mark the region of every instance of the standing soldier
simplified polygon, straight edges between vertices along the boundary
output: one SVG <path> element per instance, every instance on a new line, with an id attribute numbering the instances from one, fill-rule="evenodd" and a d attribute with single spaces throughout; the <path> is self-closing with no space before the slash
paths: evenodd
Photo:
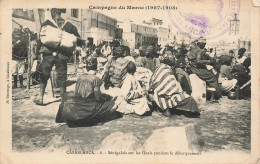
<path id="1" fill-rule="evenodd" d="M 27 45 L 28 39 L 28 35 L 25 34 L 23 30 L 21 26 L 20 29 L 14 29 L 12 39 L 12 74 L 14 82 L 12 87 L 13 89 L 17 88 L 17 81 L 19 76 L 20 88 L 25 88 L 25 86 L 23 84 L 23 74 L 25 70 L 25 61 L 27 58 L 27 53 L 28 43 Z"/>
<path id="2" fill-rule="evenodd" d="M 40 94 L 38 100 L 34 100 L 35 104 L 39 105 L 43 105 L 43 100 L 44 94 L 48 79 L 50 78 L 50 74 L 53 66 L 55 65 L 55 66 L 57 73 L 57 84 L 60 89 L 61 99 L 63 102 L 66 91 L 67 69 L 67 60 L 73 55 L 72 53 L 73 51 L 64 50 L 58 47 L 56 48 L 50 47 L 47 45 L 41 43 L 40 53 L 43 57 L 42 62 L 40 68 L 41 73 L 40 78 Z M 72 24 L 61 17 L 61 13 L 65 13 L 67 9 L 63 9 L 53 8 L 50 10 L 51 14 L 51 19 L 47 20 L 42 24 L 42 28 L 46 26 L 50 26 L 56 28 L 58 28 L 68 33 L 75 35 L 76 37 L 80 37 L 80 36 L 76 27 Z M 78 46 L 80 41 L 78 39 Z"/>

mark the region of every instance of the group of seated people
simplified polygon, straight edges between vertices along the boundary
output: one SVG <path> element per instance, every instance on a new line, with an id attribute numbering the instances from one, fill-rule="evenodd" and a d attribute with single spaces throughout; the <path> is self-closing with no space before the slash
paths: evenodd
<path id="1" fill-rule="evenodd" d="M 65 122 L 70 125 L 93 125 L 117 118 L 122 117 L 123 114 L 129 114 L 135 117 L 143 117 L 149 115 L 154 111 L 158 111 L 167 117 L 172 117 L 176 115 L 183 115 L 187 117 L 200 117 L 200 111 L 197 103 L 191 95 L 192 89 L 189 74 L 193 73 L 206 82 L 207 86 L 213 88 L 216 94 L 214 99 L 218 99 L 223 92 L 227 92 L 240 86 L 246 83 L 245 81 L 250 80 L 250 77 L 245 77 L 250 69 L 250 59 L 246 59 L 244 64 L 238 64 L 233 62 L 232 57 L 223 54 L 219 59 L 210 57 L 204 49 L 206 45 L 204 41 L 199 40 L 196 44 L 188 50 L 182 47 L 176 50 L 171 47 L 166 47 L 162 55 L 157 55 L 156 49 L 152 46 L 142 47 L 139 49 L 127 54 L 123 46 L 113 47 L 113 56 L 109 58 L 104 67 L 102 78 L 100 78 L 96 75 L 97 71 L 97 57 L 90 56 L 86 65 L 87 72 L 79 76 L 76 84 L 75 91 L 67 93 L 66 98 L 60 105 L 56 118 L 57 123 Z M 147 69 L 151 72 L 151 77 L 149 77 L 149 81 L 145 86 L 136 79 L 135 74 L 139 67 Z M 238 54 L 244 53 L 246 49 L 241 49 Z"/>

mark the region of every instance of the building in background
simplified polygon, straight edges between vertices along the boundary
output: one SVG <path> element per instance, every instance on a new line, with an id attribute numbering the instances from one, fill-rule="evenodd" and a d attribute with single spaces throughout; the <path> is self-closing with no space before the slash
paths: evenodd
<path id="1" fill-rule="evenodd" d="M 62 13 L 62 17 L 66 18 L 69 21 L 76 26 L 82 39 L 89 40 L 90 43 L 98 45 L 104 41 L 112 41 L 116 36 L 117 24 L 117 20 L 113 18 L 100 13 L 93 10 L 87 9 L 66 9 L 66 13 Z M 51 17 L 49 9 L 37 9 L 33 10 L 21 9 L 13 9 L 13 28 L 17 28 L 21 26 L 20 25 L 28 27 L 32 31 L 37 31 L 37 23 L 42 23 Z M 35 20 L 35 13 L 40 18 Z M 119 29 L 118 31 L 122 34 L 122 30 Z"/>
<path id="2" fill-rule="evenodd" d="M 163 25 L 163 21 L 161 19 L 153 18 L 152 19 L 150 22 L 151 22 L 151 25 L 156 26 L 162 26 Z"/>
<path id="3" fill-rule="evenodd" d="M 123 29 L 118 27 L 117 29 L 116 27 L 115 35 L 115 39 L 119 41 L 121 44 L 123 37 Z"/>
<path id="4" fill-rule="evenodd" d="M 170 34 L 170 29 L 168 28 L 162 27 L 158 27 L 158 44 L 162 46 L 166 46 L 165 45 L 170 43 L 171 41 L 172 43 L 172 39 L 170 42 L 170 40 L 172 36 Z"/>
<path id="5" fill-rule="evenodd" d="M 188 33 L 180 32 L 176 32 L 175 36 L 175 40 L 177 44 L 190 44 L 191 40 L 191 35 Z"/>
<path id="6" fill-rule="evenodd" d="M 142 22 L 146 22 L 146 23 L 151 25 L 153 27 L 157 28 L 158 44 L 159 45 L 163 46 L 162 47 L 166 45 L 167 44 L 172 44 L 174 43 L 176 39 L 175 40 L 176 36 L 176 32 L 173 31 L 173 28 L 171 24 L 165 24 L 162 19 L 153 18 L 149 21 L 144 21 Z"/>
<path id="7" fill-rule="evenodd" d="M 87 9 L 88 10 L 84 10 L 84 27 L 83 25 L 84 32 L 87 37 L 91 39 L 93 39 L 93 43 L 97 45 L 103 42 L 104 41 L 113 41 L 115 38 L 117 26 L 117 20 L 113 18 L 100 13 L 93 10 Z"/>
<path id="8" fill-rule="evenodd" d="M 140 47 L 141 46 L 146 46 L 152 44 L 152 45 L 156 45 L 158 44 L 157 29 L 153 27 L 145 25 L 138 24 L 133 22 L 134 21 L 126 20 L 119 23 L 119 27 L 123 29 L 123 35 L 122 44 L 131 48 L 129 49 L 136 49 Z"/>
<path id="9" fill-rule="evenodd" d="M 12 31 L 16 28 L 22 28 L 26 27 L 28 28 L 32 31 L 36 31 L 35 21 L 34 18 L 34 14 L 33 10 L 23 9 L 13 9 L 12 16 Z"/>

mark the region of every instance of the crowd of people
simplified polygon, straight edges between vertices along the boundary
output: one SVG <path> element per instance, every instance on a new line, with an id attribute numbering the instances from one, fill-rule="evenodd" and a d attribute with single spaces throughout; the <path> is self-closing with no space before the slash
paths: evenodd
<path id="1" fill-rule="evenodd" d="M 190 74 L 195 74 L 202 80 L 206 82 L 207 88 L 213 96 L 209 97 L 209 102 L 214 103 L 223 96 L 227 96 L 231 92 L 238 92 L 240 97 L 246 99 L 250 98 L 251 93 L 249 84 L 250 80 L 250 57 L 246 57 L 243 61 L 240 60 L 246 50 L 244 47 L 238 50 L 238 57 L 231 55 L 222 55 L 220 56 L 212 55 L 212 49 L 205 50 L 206 40 L 201 38 L 193 42 L 193 46 L 189 46 L 182 45 L 176 49 L 172 46 L 167 45 L 162 48 L 152 45 L 144 46 L 134 50 L 130 51 L 129 47 L 117 44 L 110 47 L 112 53 L 106 54 L 101 52 L 97 49 L 102 49 L 103 45 L 97 47 L 93 52 L 86 55 L 85 60 L 81 61 L 83 66 L 79 75 L 76 86 L 75 93 L 71 93 L 67 98 L 70 100 L 61 105 L 57 117 L 57 122 L 66 122 L 70 124 L 83 124 L 91 122 L 101 122 L 108 119 L 119 117 L 124 114 L 129 114 L 135 117 L 143 117 L 149 115 L 154 111 L 160 112 L 167 117 L 172 117 L 175 115 L 183 115 L 189 117 L 200 117 L 200 111 L 197 103 L 191 95 L 192 91 L 191 79 L 189 77 Z M 142 78 L 136 76 L 142 71 L 146 71 Z M 86 105 L 82 105 L 85 103 L 76 102 L 84 97 Z M 146 81 L 141 79 L 146 77 Z"/>
<path id="2" fill-rule="evenodd" d="M 55 65 L 57 73 L 57 83 L 60 88 L 61 98 L 61 103 L 56 118 L 57 123 L 65 122 L 71 125 L 87 125 L 94 124 L 121 117 L 124 113 L 140 118 L 149 115 L 154 111 L 158 111 L 167 117 L 172 117 L 175 115 L 183 115 L 189 117 L 200 117 L 200 112 L 197 102 L 192 96 L 192 88 L 190 74 L 194 74 L 202 80 L 206 82 L 207 88 L 211 94 L 209 101 L 213 103 L 224 95 L 229 95 L 230 92 L 238 92 L 241 98 L 250 98 L 250 77 L 251 61 L 250 57 L 244 56 L 246 49 L 242 48 L 238 50 L 237 57 L 232 49 L 229 55 L 222 55 L 218 56 L 214 53 L 213 48 L 206 49 L 206 40 L 202 37 L 187 45 L 183 44 L 178 47 L 169 45 L 162 47 L 158 45 L 150 45 L 142 46 L 137 49 L 131 50 L 128 46 L 120 45 L 120 41 L 108 42 L 96 46 L 82 40 L 78 39 L 76 44 L 77 46 L 73 53 L 79 54 L 79 70 L 81 70 L 76 83 L 75 91 L 67 93 L 66 90 L 67 68 L 67 62 L 72 53 L 71 51 L 63 51 L 61 49 L 50 47 L 41 43 L 37 46 L 42 57 L 42 60 L 39 68 L 40 72 L 40 95 L 38 99 L 33 102 L 38 105 L 44 105 L 43 97 L 48 79 L 53 66 Z M 51 9 L 52 19 L 44 22 L 42 26 L 51 26 L 61 29 L 78 37 L 80 37 L 75 26 L 61 18 L 61 13 L 65 11 L 59 9 Z M 140 72 L 144 72 L 141 77 L 136 77 Z"/>

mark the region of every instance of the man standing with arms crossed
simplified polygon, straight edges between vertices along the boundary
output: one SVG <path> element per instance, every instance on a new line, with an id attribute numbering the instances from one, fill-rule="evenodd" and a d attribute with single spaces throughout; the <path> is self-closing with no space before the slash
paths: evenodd
<path id="1" fill-rule="evenodd" d="M 56 70 L 57 74 L 57 84 L 60 89 L 61 99 L 62 102 L 64 99 L 64 95 L 66 92 L 67 69 L 67 60 L 72 56 L 73 52 L 73 50 L 71 51 L 54 48 L 48 46 L 41 43 L 40 44 L 40 48 L 39 52 L 43 57 L 42 62 L 40 68 L 41 73 L 40 78 L 40 94 L 38 99 L 34 100 L 35 104 L 40 105 L 44 105 L 43 102 L 44 93 L 46 88 L 47 82 L 50 77 L 51 71 L 53 66 L 55 65 Z M 42 25 L 42 27 L 47 26 L 51 26 L 57 28 L 74 35 L 77 37 L 81 37 L 80 36 L 77 29 L 74 25 L 69 22 L 68 22 L 61 17 L 61 13 L 66 13 L 66 9 L 63 9 L 53 8 L 50 10 L 51 14 L 51 19 L 46 20 Z M 77 44 L 80 45 L 82 41 L 78 40 L 77 39 Z"/>

